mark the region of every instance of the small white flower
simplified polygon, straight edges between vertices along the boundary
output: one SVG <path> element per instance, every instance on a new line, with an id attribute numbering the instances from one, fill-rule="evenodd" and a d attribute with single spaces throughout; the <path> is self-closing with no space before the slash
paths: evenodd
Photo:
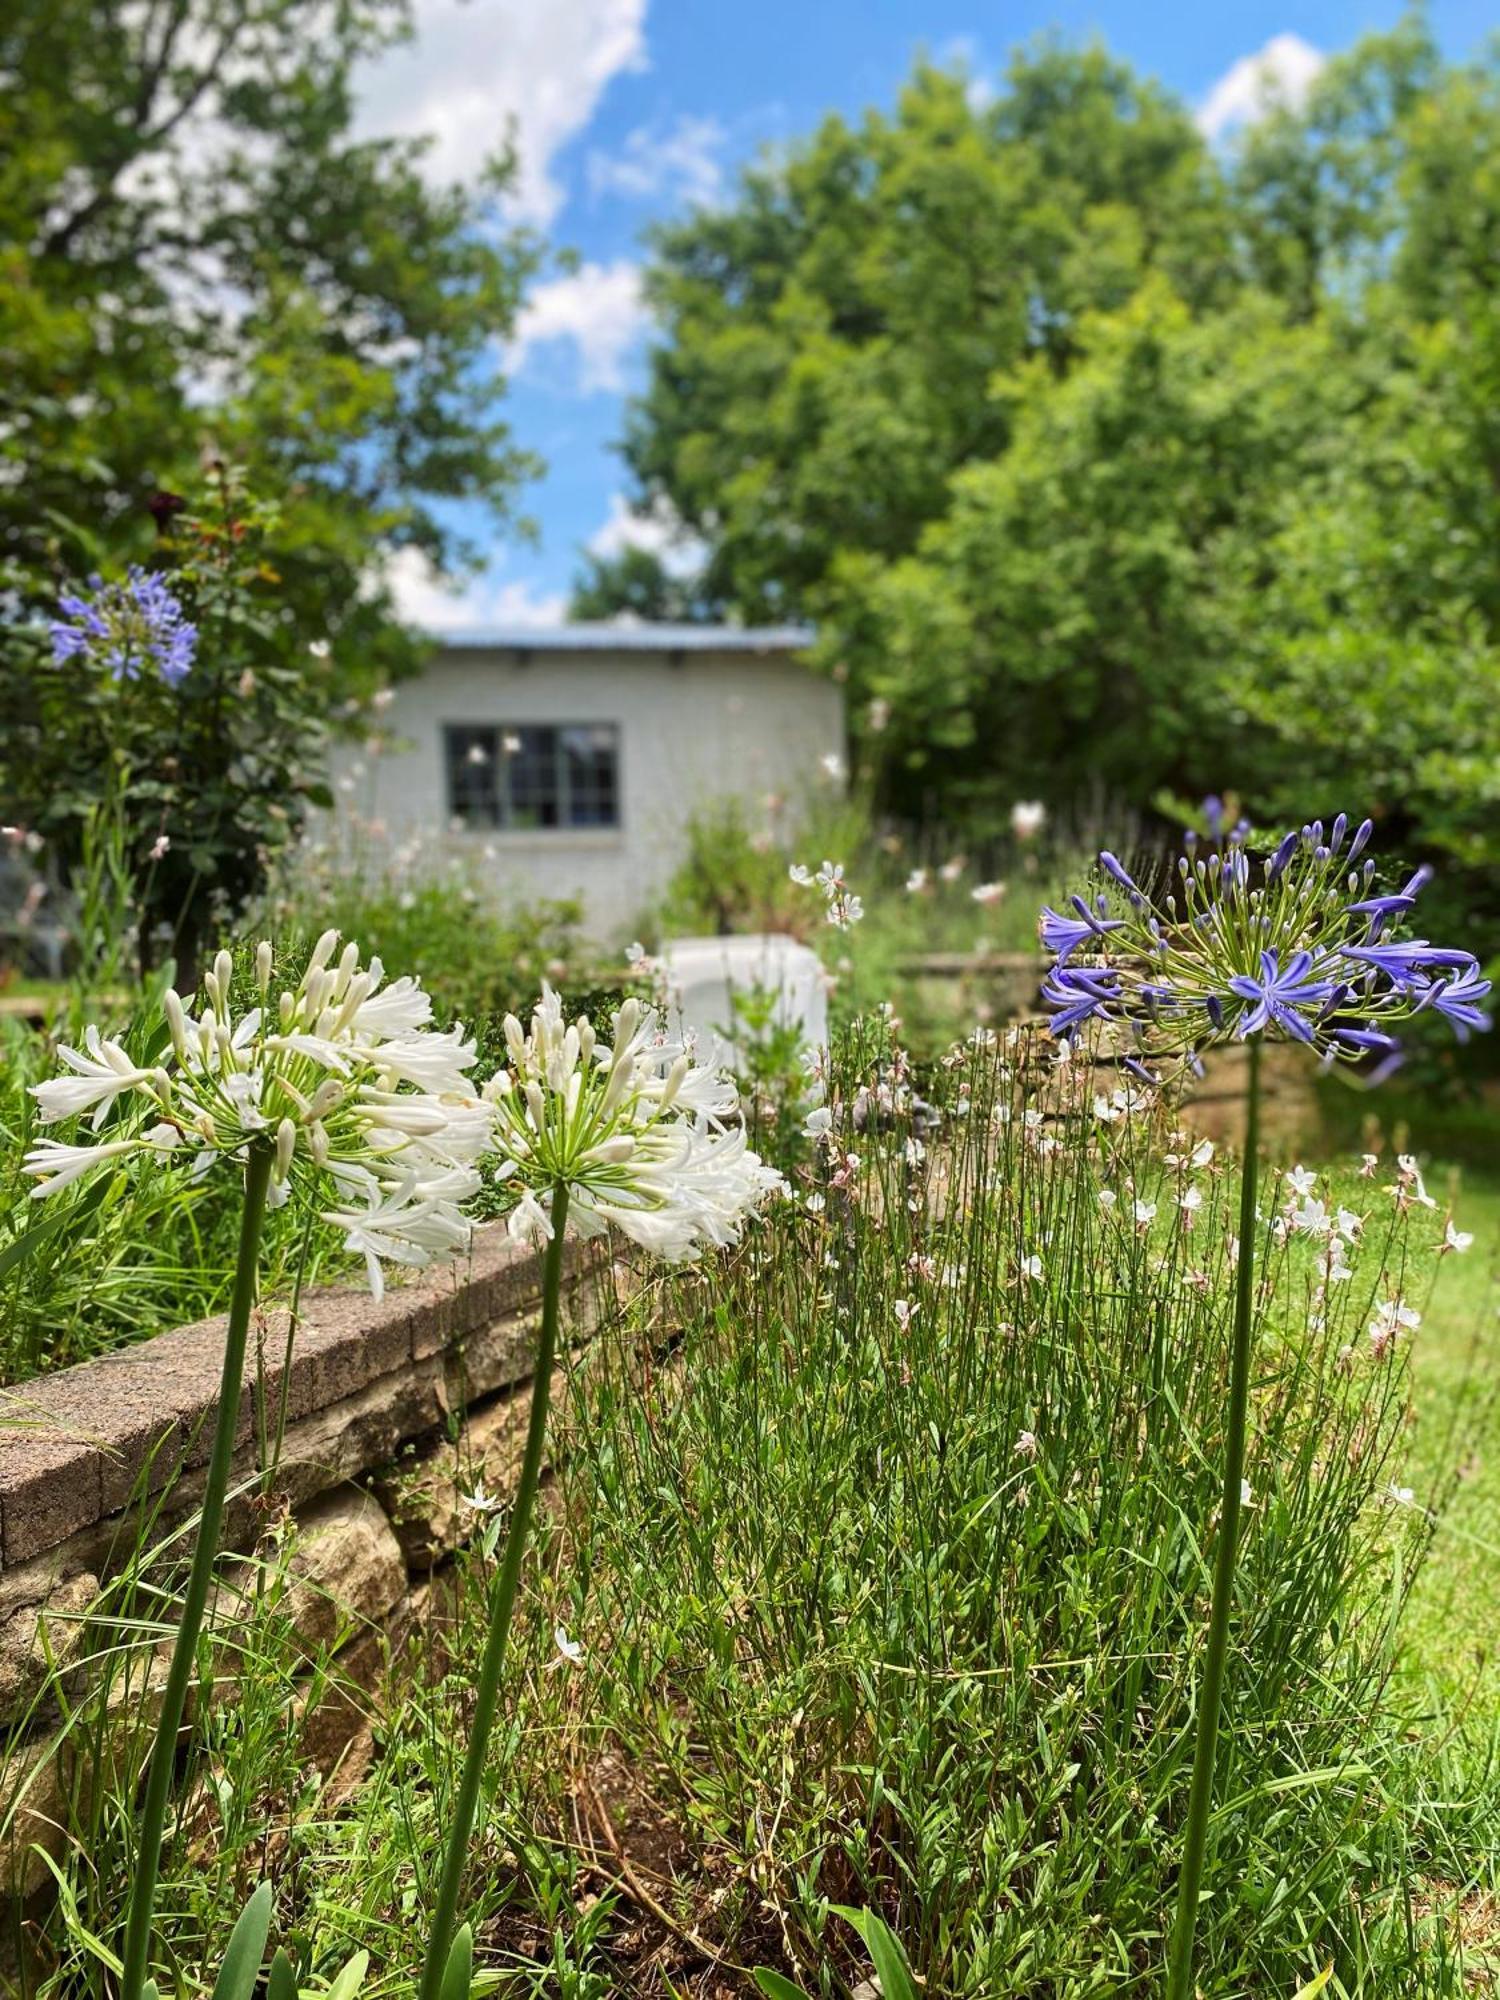
<path id="1" fill-rule="evenodd" d="M 164 832 L 157 836 L 149 851 L 149 858 L 153 863 L 161 861 L 171 848 L 172 843 L 169 835 Z"/>
<path id="2" fill-rule="evenodd" d="M 1240 1493 L 1242 1506 L 1250 1506 L 1253 1502 L 1253 1489 L 1249 1479 L 1242 1479 Z"/>
<path id="3" fill-rule="evenodd" d="M 905 1299 L 898 1299 L 893 1302 L 892 1310 L 899 1331 L 903 1334 L 907 1333 L 913 1320 L 919 1309 L 919 1303 Z"/>
<path id="4" fill-rule="evenodd" d="M 917 867 L 908 875 L 905 886 L 907 892 L 915 894 L 924 892 L 928 889 L 930 882 L 930 871 L 925 867 Z"/>
<path id="5" fill-rule="evenodd" d="M 1413 1332 L 1421 1325 L 1421 1313 L 1397 1300 L 1387 1300 L 1378 1305 L 1369 1327 L 1369 1337 L 1373 1354 L 1378 1358 L 1384 1356 L 1394 1345 L 1402 1332 Z"/>
<path id="6" fill-rule="evenodd" d="M 1105 1187 L 1098 1190 L 1098 1200 L 1101 1206 L 1110 1211 L 1116 1206 L 1117 1200 L 1116 1192 L 1112 1188 Z"/>
<path id="7" fill-rule="evenodd" d="M 1321 1200 L 1309 1198 L 1302 1201 L 1288 1216 L 1292 1230 L 1318 1238 L 1328 1235 L 1331 1227 L 1331 1220 L 1325 1204 Z"/>
<path id="8" fill-rule="evenodd" d="M 1405 1507 L 1410 1507 L 1415 1503 L 1416 1497 L 1415 1491 L 1412 1487 L 1399 1485 L 1393 1481 L 1387 1489 L 1387 1496 L 1393 1503 Z"/>
<path id="9" fill-rule="evenodd" d="M 1042 1261 L 1039 1255 L 1032 1253 L 1020 1259 L 1018 1269 L 1021 1276 L 1029 1280 L 1039 1282 L 1043 1279 L 1044 1273 Z"/>
<path id="10" fill-rule="evenodd" d="M 842 756 L 834 751 L 821 756 L 819 762 L 822 774 L 832 782 L 841 782 L 845 775 L 845 765 Z"/>
<path id="11" fill-rule="evenodd" d="M 1373 1178 L 1378 1166 L 1378 1157 L 1375 1153 L 1366 1153 L 1362 1154 L 1362 1162 L 1360 1170 L 1360 1178 Z"/>
<path id="12" fill-rule="evenodd" d="M 491 1514 L 500 1510 L 505 1503 L 502 1498 L 488 1492 L 481 1477 L 471 1493 L 460 1493 L 458 1497 L 460 1506 L 469 1511 L 483 1515 Z"/>
<path id="13" fill-rule="evenodd" d="M 1157 1205 L 1153 1202 L 1137 1199 L 1134 1203 L 1133 1212 L 1135 1224 L 1143 1230 L 1154 1220 L 1157 1213 Z"/>
<path id="14" fill-rule="evenodd" d="M 1212 1160 L 1215 1150 L 1214 1141 L 1206 1138 L 1199 1142 L 1189 1157 L 1189 1164 L 1192 1168 L 1199 1169 L 1205 1168 Z"/>
<path id="15" fill-rule="evenodd" d="M 941 864 L 938 869 L 939 876 L 945 883 L 952 884 L 960 879 L 966 866 L 966 857 L 959 855 L 951 858 Z"/>
<path id="16" fill-rule="evenodd" d="M 554 1631 L 554 1643 L 561 1658 L 571 1665 L 577 1666 L 583 1662 L 584 1653 L 582 1645 L 570 1637 L 566 1629 L 562 1624 L 558 1624 Z"/>
<path id="17" fill-rule="evenodd" d="M 1014 1447 L 1015 1454 L 1030 1460 L 1036 1459 L 1039 1449 L 1039 1444 L 1036 1436 L 1031 1430 L 1023 1430 L 1018 1434 Z"/>
<path id="18" fill-rule="evenodd" d="M 1005 895 L 1007 885 L 1002 881 L 992 881 L 977 885 L 970 891 L 971 897 L 976 903 L 986 907 L 997 902 Z"/>
<path id="19" fill-rule="evenodd" d="M 1450 1216 L 1446 1222 L 1443 1242 L 1439 1247 L 1440 1255 L 1447 1252 L 1462 1253 L 1470 1249 L 1474 1241 L 1474 1233 L 1457 1230 Z"/>
<path id="20" fill-rule="evenodd" d="M 1045 806 L 1041 801 L 1017 801 L 1012 808 L 1010 818 L 1013 833 L 1018 840 L 1029 840 L 1039 832 L 1047 817 Z"/>
<path id="21" fill-rule="evenodd" d="M 829 1106 L 816 1107 L 809 1113 L 803 1124 L 802 1131 L 805 1136 L 816 1141 L 821 1140 L 831 1133 L 833 1125 L 833 1115 Z"/>
<path id="22" fill-rule="evenodd" d="M 1313 1195 L 1317 1182 L 1317 1175 L 1312 1171 L 1298 1164 L 1286 1173 L 1286 1182 L 1291 1194 L 1299 1199 L 1305 1199 Z"/>

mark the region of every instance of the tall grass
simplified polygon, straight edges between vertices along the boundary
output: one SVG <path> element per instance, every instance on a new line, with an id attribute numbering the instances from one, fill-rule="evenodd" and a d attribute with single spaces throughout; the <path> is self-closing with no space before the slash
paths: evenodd
<path id="1" fill-rule="evenodd" d="M 830 1083 L 837 1130 L 735 1257 L 649 1283 L 571 1367 L 555 1505 L 528 1563 L 462 1907 L 475 1919 L 478 1962 L 523 1995 L 750 1991 L 742 1968 L 768 1962 L 830 1997 L 868 1976 L 868 1962 L 831 1905 L 864 1906 L 889 1920 L 932 1999 L 1067 2000 L 1156 1992 L 1181 1847 L 1226 1402 L 1236 1172 L 1220 1155 L 1197 1166 L 1169 1114 L 1123 1097 L 1117 1076 L 1018 1037 L 970 1042 L 920 1080 L 938 1122 L 918 1126 L 904 1063 L 883 1023 L 846 1037 Z M 1425 1729 L 1393 1674 L 1403 1611 L 1452 1481 L 1406 1496 L 1407 1349 L 1373 1359 L 1366 1329 L 1378 1300 L 1422 1302 L 1442 1221 L 1363 1180 L 1336 1190 L 1367 1216 L 1351 1282 L 1326 1284 L 1322 1245 L 1284 1226 L 1285 1185 L 1265 1179 L 1249 1483 L 1198 1976 L 1212 2000 L 1284 1999 L 1331 1961 L 1330 1996 L 1459 1998 L 1482 1959 L 1471 1920 L 1492 1880 L 1500 1787 L 1453 1731 Z M 333 1807 L 306 1779 L 275 1584 L 236 1633 L 250 1698 L 216 1704 L 163 1870 L 185 1983 L 216 1961 L 242 1885 L 267 1872 L 278 1888 L 276 1928 L 309 1983 L 369 1949 L 368 1995 L 410 1993 L 458 1770 L 502 1519 L 493 1516 L 421 1614 L 375 1705 L 376 1760 L 364 1785 Z M 94 1793 L 63 1872 L 71 1900 L 45 1920 L 46 2000 L 74 1990 L 115 1935 L 132 1860 L 124 1775 Z M 98 1624 L 126 1651 L 136 1601 Z M 182 1548 L 149 1571 L 154 1604 Z"/>

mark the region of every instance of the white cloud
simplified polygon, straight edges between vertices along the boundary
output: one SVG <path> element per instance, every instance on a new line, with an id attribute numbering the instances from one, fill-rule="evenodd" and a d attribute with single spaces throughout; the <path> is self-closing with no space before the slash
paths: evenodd
<path id="1" fill-rule="evenodd" d="M 485 572 L 461 582 L 456 589 L 444 582 L 421 552 L 407 547 L 396 552 L 387 565 L 384 579 L 392 592 L 400 616 L 427 632 L 444 633 L 493 627 L 554 626 L 564 622 L 567 601 L 564 593 L 537 593 L 532 584 Z"/>
<path id="2" fill-rule="evenodd" d="M 688 576 L 701 566 L 705 546 L 685 529 L 665 503 L 659 502 L 643 515 L 632 512 L 623 493 L 612 494 L 606 520 L 585 545 L 590 554 L 602 560 L 613 560 L 630 547 L 647 550 L 659 556 L 669 575 Z"/>
<path id="3" fill-rule="evenodd" d="M 1199 128 L 1210 140 L 1218 140 L 1232 130 L 1255 123 L 1281 104 L 1294 110 L 1302 104 L 1325 63 L 1325 56 L 1296 33 L 1284 32 L 1271 38 L 1257 53 L 1239 59 L 1213 86 L 1196 115 Z"/>
<path id="4" fill-rule="evenodd" d="M 643 299 L 639 267 L 625 258 L 608 264 L 583 263 L 576 270 L 537 286 L 523 305 L 508 354 L 510 369 L 519 373 L 537 348 L 560 342 L 570 343 L 576 352 L 578 388 L 583 392 L 617 391 L 625 387 L 625 362 L 647 327 L 649 316 Z"/>
<path id="5" fill-rule="evenodd" d="M 515 218 L 545 227 L 553 218 L 564 197 L 550 170 L 557 154 L 590 120 L 607 86 L 617 74 L 646 67 L 644 29 L 647 0 L 415 0 L 415 38 L 362 65 L 356 84 L 360 136 L 431 137 L 426 169 L 436 181 L 470 180 L 513 127 L 519 155 L 519 180 L 506 208 Z"/>
<path id="6" fill-rule="evenodd" d="M 681 115 L 672 127 L 642 126 L 629 133 L 617 155 L 591 150 L 587 164 L 588 185 L 594 194 L 613 194 L 636 200 L 664 197 L 702 206 L 715 200 L 722 184 L 721 154 L 727 135 L 715 118 Z"/>

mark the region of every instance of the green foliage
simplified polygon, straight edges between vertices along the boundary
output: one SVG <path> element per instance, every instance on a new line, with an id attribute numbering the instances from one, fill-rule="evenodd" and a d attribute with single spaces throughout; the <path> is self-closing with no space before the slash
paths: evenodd
<path id="1" fill-rule="evenodd" d="M 761 1991 L 833 1995 L 867 1978 L 877 1939 L 901 1953 L 930 1997 L 1152 1994 L 1177 1854 L 1206 1580 L 1204 1532 L 1222 1439 L 1234 1175 L 1215 1161 L 1188 1171 L 1166 1121 L 1090 1116 L 1112 1077 L 974 1043 L 932 1072 L 938 1135 L 899 1112 L 859 1128 L 852 1188 L 811 1163 L 734 1257 L 653 1281 L 571 1366 L 558 1436 L 557 1489 L 526 1570 L 466 1897 L 479 1985 L 535 1996 L 647 1992 L 669 1934 L 619 1880 L 601 1812 L 675 1927 L 738 1965 L 772 1965 Z M 1333 1963 L 1345 2000 L 1458 2000 L 1486 1977 L 1486 1944 L 1457 1921 L 1492 1889 L 1497 1804 L 1488 1724 L 1410 1704 L 1392 1673 L 1396 1635 L 1471 1440 L 1423 1418 L 1421 1505 L 1403 1504 L 1409 1356 L 1341 1359 L 1392 1282 L 1424 1304 L 1442 1222 L 1348 1172 L 1319 1191 L 1368 1215 L 1352 1281 L 1315 1303 L 1319 1246 L 1270 1227 L 1290 1190 L 1266 1186 L 1265 1296 L 1215 1878 L 1229 1887 L 1206 1901 L 1203 1991 L 1287 1998 Z M 234 1649 L 240 1698 L 200 1702 L 191 1757 L 195 1810 L 170 1836 L 171 1962 L 185 1991 L 208 1987 L 249 1881 L 275 1881 L 279 1932 L 304 1994 L 327 1992 L 353 1953 L 370 1953 L 369 1992 L 409 1992 L 483 1644 L 502 1515 L 476 1516 L 473 1544 L 448 1576 L 442 1622 L 418 1626 L 381 1689 L 358 1694 L 294 1637 L 295 1529 L 271 1514 L 250 1589 L 214 1641 Z M 101 1964 L 129 1882 L 134 1764 L 126 1744 L 70 1802 L 62 1898 L 37 1918 L 38 2000 L 62 2000 Z M 144 1665 L 166 1622 L 192 1525 L 92 1614 L 96 1643 L 141 1707 Z M 369 1709 L 379 1754 L 335 1811 L 306 1762 L 300 1720 L 325 1692 Z M 885 1029 L 843 1039 L 832 1079 L 838 1115 L 893 1076 Z M 1187 1179 L 1205 1195 L 1190 1231 L 1173 1212 Z M 1474 1258 L 1462 1272 L 1488 1310 L 1490 1290 Z M 132 1714 L 118 1687 L 92 1714 Z"/>
<path id="2" fill-rule="evenodd" d="M 422 980 L 443 1023 L 460 1020 L 481 1031 L 509 1011 L 528 1015 L 544 979 L 572 995 L 588 985 L 579 904 L 564 900 L 524 904 L 500 899 L 481 866 L 432 852 L 390 854 L 356 845 L 353 849 L 315 844 L 300 850 L 292 867 L 280 872 L 260 914 L 266 929 L 284 942 L 299 937 L 312 941 L 329 925 L 360 944 L 366 956 L 378 956 L 393 976 L 412 975 Z"/>
<path id="3" fill-rule="evenodd" d="M 262 888 L 273 859 L 298 840 L 309 804 L 332 804 L 321 773 L 331 704 L 329 667 L 305 646 L 288 656 L 286 592 L 266 553 L 277 534 L 278 511 L 245 495 L 239 478 L 221 466 L 205 497 L 205 514 L 184 513 L 167 524 L 152 560 L 198 633 L 194 664 L 177 686 L 151 671 L 123 679 L 94 656 L 54 663 L 49 649 L 16 645 L 8 728 L 0 747 L 0 789 L 9 810 L 47 841 L 54 869 L 90 882 L 92 855 L 109 839 L 120 849 L 110 856 L 117 906 L 100 913 L 133 932 L 140 970 L 173 956 L 184 988 L 194 987 L 200 946 L 214 929 L 229 924 Z M 85 893 L 81 941 L 86 969 L 97 975 L 105 925 L 92 915 Z"/>
<path id="4" fill-rule="evenodd" d="M 393 620 L 381 572 L 395 549 L 450 564 L 469 553 L 441 516 L 442 502 L 474 500 L 507 523 L 519 481 L 535 469 L 496 416 L 499 356 L 536 248 L 494 213 L 511 166 L 498 122 L 493 163 L 476 190 L 432 186 L 423 170 L 424 142 L 355 138 L 355 66 L 411 32 L 409 0 L 356 0 L 329 10 L 314 0 L 188 0 L 160 9 L 100 8 L 91 0 L 15 0 L 0 27 L 0 358 L 0 581 L 30 606 L 45 605 L 61 573 L 150 558 L 152 494 L 191 486 L 202 446 L 244 466 L 257 489 L 286 496 L 273 554 L 295 616 L 286 629 L 287 658 L 299 655 L 309 632 L 329 639 L 340 671 L 384 679 L 414 663 L 415 645 Z"/>
<path id="5" fill-rule="evenodd" d="M 1059 806 L 1097 784 L 1141 809 L 1163 784 L 1191 797 L 1235 787 L 1262 821 L 1370 811 L 1406 846 L 1455 864 L 1476 940 L 1500 938 L 1500 815 L 1500 355 L 1493 248 L 1500 211 L 1500 55 L 1449 65 L 1416 14 L 1328 65 L 1302 106 L 1261 120 L 1227 156 L 1212 154 L 1181 107 L 1101 54 L 1043 46 L 1017 59 L 997 96 L 976 109 L 959 78 L 921 69 L 890 116 L 828 122 L 785 158 L 752 168 L 732 205 L 659 232 L 647 287 L 667 333 L 630 420 L 627 450 L 643 506 L 676 514 L 704 543 L 703 592 L 742 617 L 810 615 L 825 665 L 847 670 L 858 719 L 873 696 L 891 718 L 866 744 L 880 802 L 930 822 L 985 811 L 1019 790 Z"/>

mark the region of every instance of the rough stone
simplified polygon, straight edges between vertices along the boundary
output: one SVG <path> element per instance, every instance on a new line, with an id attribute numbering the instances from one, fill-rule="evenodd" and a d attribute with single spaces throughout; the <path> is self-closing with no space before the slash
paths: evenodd
<path id="1" fill-rule="evenodd" d="M 283 1606 L 300 1640 L 311 1650 L 324 1649 L 381 1627 L 406 1594 L 406 1569 L 399 1542 L 373 1494 L 353 1488 L 326 1496 L 299 1514 L 297 1536 L 290 1564 L 291 1582 Z"/>
<path id="2" fill-rule="evenodd" d="M 519 1475 L 532 1399 L 529 1387 L 470 1412 L 458 1439 L 440 1438 L 415 1448 L 375 1475 L 373 1487 L 391 1521 L 408 1562 L 416 1569 L 432 1570 L 474 1534 L 482 1519 L 463 1499 L 480 1487 L 500 1500 L 511 1497 Z M 565 1391 L 565 1376 L 558 1370 L 552 1377 L 551 1391 L 554 1408 Z"/>
<path id="3" fill-rule="evenodd" d="M 0 1621 L 0 1724 L 16 1721 L 33 1705 L 51 1673 L 61 1672 L 63 1690 L 73 1691 L 78 1676 L 68 1673 L 84 1649 L 85 1617 L 98 1592 L 98 1577 L 87 1571 L 59 1583 L 41 1605 L 22 1607 Z"/>

